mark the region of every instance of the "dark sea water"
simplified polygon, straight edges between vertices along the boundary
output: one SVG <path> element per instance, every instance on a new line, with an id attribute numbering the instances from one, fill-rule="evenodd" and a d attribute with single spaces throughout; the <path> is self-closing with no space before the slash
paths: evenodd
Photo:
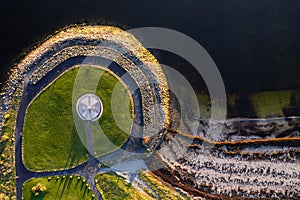
<path id="1" fill-rule="evenodd" d="M 26 1 L 22 0 L 0 1 L 1 30 L 0 45 L 0 82 L 2 83 L 6 80 L 8 71 L 22 54 L 41 41 L 56 30 L 70 24 L 81 23 L 95 23 L 115 25 L 125 28 L 131 28 L 149 26 L 155 26 L 169 28 L 185 33 L 195 39 L 207 50 L 218 66 L 224 79 L 227 91 L 240 93 L 252 91 L 300 88 L 300 0 L 261 0 L 257 1 L 251 0 L 228 0 L 224 1 L 218 0 L 151 0 L 128 1 L 112 0 L 53 0 L 49 1 L 41 0 Z M 160 52 L 159 60 L 179 70 L 190 79 L 194 87 L 199 91 L 206 87 L 201 84 L 201 78 L 195 74 L 191 66 L 183 59 L 165 52 Z"/>

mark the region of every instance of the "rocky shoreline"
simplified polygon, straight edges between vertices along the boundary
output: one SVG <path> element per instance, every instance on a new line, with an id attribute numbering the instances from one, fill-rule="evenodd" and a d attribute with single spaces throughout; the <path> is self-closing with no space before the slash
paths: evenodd
<path id="1" fill-rule="evenodd" d="M 17 112 L 19 111 L 19 102 L 13 105 L 11 103 L 13 99 L 20 100 L 24 94 L 24 89 L 29 84 L 34 85 L 49 72 L 57 66 L 70 58 L 87 56 L 99 56 L 105 58 L 110 59 L 120 65 L 136 82 L 142 95 L 142 109 L 145 128 L 144 134 L 148 134 L 155 133 L 158 127 L 165 127 L 169 122 L 169 116 L 168 112 L 169 108 L 168 87 L 165 76 L 156 60 L 133 36 L 118 28 L 105 26 L 80 26 L 64 29 L 57 33 L 31 52 L 17 65 L 12 69 L 8 80 L 2 89 L 0 107 L 0 132 L 2 137 L 2 128 L 4 120 L 4 116 L 12 109 Z M 20 131 L 16 133 L 12 132 L 13 142 L 11 147 L 17 144 L 16 148 L 20 146 L 21 134 L 22 127 L 18 127 Z M 22 156 L 18 150 L 17 153 L 18 160 Z M 17 191 L 19 199 L 21 191 Z M 155 113 L 156 119 L 151 118 Z M 24 165 L 18 162 L 17 164 Z"/>
<path id="2" fill-rule="evenodd" d="M 300 128 L 300 117 L 284 117 L 260 119 L 254 119 L 240 118 L 230 119 L 220 122 L 203 119 L 199 120 L 199 128 L 197 133 L 189 133 L 188 123 L 180 124 L 180 113 L 171 103 L 171 129 L 167 130 L 166 136 L 149 163 L 150 169 L 152 168 L 155 174 L 171 184 L 184 190 L 196 198 L 213 199 L 258 199 L 262 198 L 269 199 L 300 199 L 300 193 L 299 187 L 300 183 L 300 138 L 299 134 Z M 222 134 L 214 141 L 208 140 L 206 133 L 213 126 L 222 127 Z"/>
<path id="3" fill-rule="evenodd" d="M 118 28 L 105 26 L 78 26 L 64 30 L 56 34 L 26 56 L 12 71 L 9 80 L 6 84 L 1 95 L 1 100 L 0 123 L 2 122 L 4 116 L 10 105 L 10 102 L 16 89 L 23 91 L 24 80 L 28 80 L 29 84 L 34 84 L 59 64 L 65 61 L 69 58 L 79 56 L 100 56 L 116 62 L 125 69 L 128 73 L 136 82 L 141 91 L 142 95 L 143 112 L 144 118 L 145 134 L 156 133 L 158 129 L 163 129 L 169 122 L 169 106 L 168 87 L 166 79 L 162 70 L 159 64 L 156 60 L 134 37 L 126 32 Z M 154 120 L 152 116 L 157 116 Z"/>
<path id="4" fill-rule="evenodd" d="M 271 199 L 300 199 L 300 193 L 299 187 L 300 183 L 300 139 L 299 135 L 300 127 L 300 117 L 284 117 L 282 118 L 258 119 L 230 119 L 223 122 L 217 122 L 224 127 L 221 141 L 208 141 L 203 133 L 214 123 L 209 123 L 209 120 L 202 120 L 198 135 L 193 135 L 177 130 L 169 129 L 164 140 L 159 147 L 149 164 L 156 174 L 169 183 L 186 191 L 195 197 L 199 197 L 207 199 L 228 199 L 232 198 L 239 199 L 258 199 L 262 198 Z M 173 110 L 172 122 L 179 118 Z"/>
<path id="5" fill-rule="evenodd" d="M 5 114 L 11 107 L 12 98 L 20 99 L 24 88 L 24 84 L 37 84 L 44 76 L 58 65 L 73 57 L 86 56 L 99 56 L 117 62 L 135 80 L 140 90 L 142 99 L 143 123 L 145 127 L 145 135 L 153 138 L 149 145 L 149 150 L 158 150 L 154 152 L 153 159 L 163 163 L 164 168 L 155 171 L 156 174 L 176 187 L 182 188 L 195 196 L 200 196 L 208 199 L 223 198 L 282 198 L 299 199 L 300 171 L 299 165 L 300 149 L 299 134 L 300 124 L 300 117 L 257 119 L 232 119 L 221 122 L 213 122 L 209 120 L 198 119 L 199 127 L 197 133 L 192 135 L 184 133 L 188 128 L 183 128 L 183 132 L 177 129 L 180 113 L 171 109 L 171 115 L 169 105 L 170 101 L 167 80 L 158 62 L 133 36 L 117 28 L 102 26 L 81 26 L 70 28 L 59 32 L 25 57 L 23 61 L 13 68 L 10 77 L 1 93 L 0 118 L 0 129 L 2 133 L 2 124 Z M 223 131 L 216 141 L 211 142 L 206 139 L 207 130 L 221 126 Z M 154 161 L 150 166 L 157 164 Z M 16 112 L 19 108 L 13 108 Z"/>

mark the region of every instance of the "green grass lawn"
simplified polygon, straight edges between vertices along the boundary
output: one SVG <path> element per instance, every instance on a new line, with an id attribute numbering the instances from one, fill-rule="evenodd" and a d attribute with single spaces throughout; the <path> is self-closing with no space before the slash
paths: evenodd
<path id="1" fill-rule="evenodd" d="M 251 101 L 253 104 L 256 113 L 258 117 L 268 117 L 281 116 L 285 116 L 283 110 L 291 106 L 291 99 L 293 95 L 297 101 L 298 102 L 299 102 L 300 96 L 300 91 L 298 90 L 284 90 L 282 91 L 269 91 L 257 93 L 250 96 Z"/>
<path id="2" fill-rule="evenodd" d="M 299 110 L 300 100 L 300 90 L 282 90 L 280 91 L 264 91 L 255 93 L 251 93 L 245 94 L 248 103 L 247 107 L 252 108 L 255 116 L 259 118 L 274 117 L 279 117 L 286 116 L 284 110 L 290 108 L 295 110 L 295 115 L 299 115 L 300 113 L 295 109 Z M 200 113 L 201 118 L 210 118 L 211 112 L 211 101 L 208 94 L 204 93 L 198 93 L 197 98 L 199 103 Z M 229 116 L 231 116 L 232 109 L 237 107 L 237 103 L 240 97 L 238 94 L 227 94 L 227 101 Z M 245 116 L 250 117 L 254 116 L 248 116 L 247 111 L 243 110 L 239 110 L 239 113 L 241 113 Z M 234 116 L 237 117 L 242 117 L 240 116 Z"/>
<path id="3" fill-rule="evenodd" d="M 112 200 L 110 199 L 119 200 L 117 199 L 124 200 L 122 199 L 129 200 L 140 200 L 155 199 L 170 200 L 168 199 L 177 200 L 187 200 L 191 198 L 182 195 L 175 191 L 175 189 L 164 183 L 159 180 L 149 173 L 145 172 L 141 172 L 140 175 L 141 179 L 152 189 L 150 190 L 149 188 L 139 184 L 139 189 L 133 186 L 124 179 L 124 177 L 120 176 L 113 172 L 108 173 L 104 173 L 98 174 L 95 178 L 98 191 L 100 192 L 104 200 Z M 151 192 L 154 191 L 155 193 Z"/>
<path id="4" fill-rule="evenodd" d="M 129 136 L 132 122 L 132 115 L 130 95 L 124 85 L 115 77 L 110 73 L 99 68 L 91 67 L 81 67 L 82 69 L 74 68 L 65 73 L 46 88 L 43 92 L 38 95 L 29 107 L 26 114 L 23 133 L 23 152 L 24 164 L 28 169 L 37 171 L 44 170 L 51 170 L 69 168 L 87 160 L 87 151 L 83 143 L 87 143 L 84 138 L 85 132 L 76 126 L 73 119 L 72 106 L 72 96 L 75 103 L 82 94 L 93 92 L 100 97 L 103 103 L 104 111 L 98 122 L 93 123 L 93 137 L 95 152 L 99 155 L 112 151 L 124 144 Z M 73 91 L 75 79 L 79 83 L 79 88 L 74 95 Z M 97 83 L 93 90 L 91 90 L 93 81 Z M 80 74 L 80 78 L 76 79 L 78 73 Z M 98 130 L 100 125 L 102 130 Z M 77 130 L 80 130 L 80 135 Z"/>
<path id="5" fill-rule="evenodd" d="M 95 178 L 95 179 L 97 183 L 97 188 L 101 195 L 104 200 L 148 200 L 152 199 L 151 197 L 132 186 L 131 184 L 125 181 L 123 177 L 120 176 L 115 173 L 111 172 L 112 173 L 104 173 L 98 174 Z"/>
<path id="6" fill-rule="evenodd" d="M 175 191 L 175 189 L 167 185 L 169 184 L 164 183 L 159 180 L 154 176 L 147 172 L 141 172 L 140 174 L 140 178 L 145 181 L 146 184 L 158 195 L 160 199 L 165 200 L 170 200 L 168 199 L 177 200 L 187 200 L 192 198 L 185 196 L 184 196 L 179 193 Z M 144 190 L 148 193 L 150 191 Z M 151 195 L 151 193 L 148 194 Z"/>
<path id="7" fill-rule="evenodd" d="M 79 176 L 66 176 L 62 177 L 61 175 L 56 177 L 52 177 L 48 178 L 49 177 L 34 178 L 29 180 L 24 183 L 23 187 L 22 196 L 24 200 L 59 200 L 57 199 L 66 200 L 89 200 L 93 199 L 92 195 L 94 194 L 90 187 L 82 177 L 78 178 Z M 39 183 L 46 187 L 46 191 L 40 192 L 37 196 L 32 192 L 32 188 L 38 184 Z"/>

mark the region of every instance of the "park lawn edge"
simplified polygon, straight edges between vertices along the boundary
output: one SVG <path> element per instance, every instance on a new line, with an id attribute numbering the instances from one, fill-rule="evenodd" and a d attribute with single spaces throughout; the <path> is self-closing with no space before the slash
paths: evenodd
<path id="1" fill-rule="evenodd" d="M 139 172 L 139 176 L 155 193 L 162 199 L 169 199 L 169 196 L 167 195 L 172 195 L 172 199 L 176 200 L 174 199 L 189 200 L 193 198 L 187 193 L 185 194 L 182 194 L 175 189 L 171 184 L 161 179 L 161 178 L 150 171 L 146 170 L 148 171 L 143 171 Z M 161 196 L 156 192 L 159 191 L 163 193 L 164 193 L 165 196 Z M 158 187 L 153 187 L 152 185 L 157 185 Z M 164 192 L 166 192 L 171 192 L 168 194 Z M 154 179 L 154 181 L 152 180 L 150 179 Z M 161 184 L 159 185 L 156 184 Z"/>
<path id="2" fill-rule="evenodd" d="M 127 91 L 128 95 L 130 99 L 131 113 L 132 121 L 135 113 L 133 103 L 133 99 L 127 86 L 122 79 L 118 76 L 112 71 L 106 67 L 105 67 L 98 65 L 78 65 L 78 64 L 69 68 L 60 74 L 40 91 L 38 92 L 28 105 L 25 112 L 25 116 L 23 125 L 22 129 L 22 133 L 25 127 L 26 117 L 29 108 L 36 99 L 37 98 L 47 89 L 56 81 L 64 75 L 72 70 L 77 69 L 81 67 L 90 67 L 97 68 L 104 71 L 105 72 L 107 72 L 121 83 Z M 24 166 L 28 171 L 35 172 L 55 172 L 63 170 L 73 169 L 87 162 L 88 158 L 87 158 L 83 161 L 68 167 L 65 167 L 53 169 L 35 169 L 28 166 L 25 161 L 24 156 L 24 146 L 25 136 L 24 138 L 22 134 L 22 161 Z M 117 148 L 104 154 L 97 155 L 97 157 L 101 157 L 102 156 L 113 152 L 117 150 L 119 148 Z M 128 136 L 128 137 L 123 143 L 120 147 L 124 145 L 128 140 L 130 136 Z M 130 126 L 130 133 L 132 129 L 132 123 Z M 52 69 L 55 70 L 55 69 L 56 68 Z"/>
<path id="3" fill-rule="evenodd" d="M 134 185 L 129 182 L 121 175 L 114 171 L 110 171 L 106 172 L 101 172 L 97 174 L 96 174 L 95 178 L 96 188 L 101 195 L 103 200 L 110 200 L 109 197 L 106 197 L 105 192 L 99 183 L 102 181 L 98 181 L 99 178 L 98 177 L 102 175 L 107 176 L 107 175 L 113 177 L 114 179 L 118 179 L 121 180 L 121 184 L 123 184 L 126 186 L 124 187 L 129 187 L 128 190 L 134 190 L 131 192 L 127 191 L 126 190 L 127 194 L 132 194 L 137 196 L 132 196 L 130 196 L 134 199 L 137 200 L 143 200 L 147 199 L 148 200 L 152 200 L 153 198 L 143 190 L 134 186 Z M 115 188 L 123 189 L 125 188 L 119 187 L 119 181 L 116 183 L 112 183 L 117 187 Z M 107 183 L 103 182 L 102 183 L 106 184 Z M 129 198 L 125 198 L 123 199 L 127 199 Z M 137 195 L 142 195 L 140 196 Z M 122 198 L 117 198 L 120 199 Z M 111 188 L 110 190 L 112 190 Z"/>
<path id="4" fill-rule="evenodd" d="M 32 169 L 26 165 L 26 163 L 24 157 L 24 146 L 25 136 L 24 138 L 22 134 L 22 136 L 22 146 L 21 144 L 22 152 L 22 161 L 24 166 L 28 171 L 35 172 L 54 172 L 64 170 L 73 169 L 82 164 L 86 162 L 87 162 L 88 158 L 86 158 L 86 160 L 73 166 L 66 168 L 60 168 L 49 170 L 40 170 Z M 40 91 L 36 94 L 34 98 L 31 100 L 26 109 L 25 114 L 24 121 L 22 129 L 22 133 L 24 133 L 23 132 L 25 128 L 25 123 L 27 118 L 26 117 L 28 110 L 28 109 L 36 99 L 39 96 L 47 89 L 56 81 L 62 76 L 67 73 L 71 70 L 76 68 L 77 66 L 75 65 L 66 70 L 58 76 L 52 81 L 48 84 Z M 55 69 L 56 68 L 52 69 L 55 70 Z"/>
<path id="5" fill-rule="evenodd" d="M 64 177 L 67 179 L 65 180 L 70 179 L 71 175 L 73 180 L 77 179 L 79 181 L 78 177 L 80 177 L 80 181 L 85 180 L 84 182 L 84 183 L 89 185 L 90 189 L 91 187 L 91 186 L 86 180 L 87 180 L 86 177 L 83 176 L 79 174 L 70 174 L 66 175 L 55 175 L 49 176 L 33 177 L 28 179 L 23 183 L 22 188 L 22 200 L 24 197 L 25 186 L 28 182 L 33 181 L 36 179 L 45 179 L 45 181 L 50 182 L 52 180 L 53 182 L 55 178 L 55 181 L 57 181 L 65 178 L 62 177 Z M 89 191 L 95 196 L 95 195 L 92 189 Z M 58 179 L 56 178 L 59 177 Z M 49 179 L 50 177 L 50 181 Z M 97 198 L 93 198 L 95 199 Z M 31 191 L 31 188 L 30 189 Z"/>

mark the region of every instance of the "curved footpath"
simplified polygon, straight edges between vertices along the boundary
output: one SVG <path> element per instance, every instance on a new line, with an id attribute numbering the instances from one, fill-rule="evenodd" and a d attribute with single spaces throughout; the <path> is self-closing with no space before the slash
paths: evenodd
<path id="1" fill-rule="evenodd" d="M 110 66 L 115 73 L 120 77 L 125 71 L 132 77 L 124 81 L 132 93 L 134 101 L 134 120 L 137 125 L 132 127 L 132 134 L 123 147 L 117 151 L 110 154 L 113 157 L 123 156 L 124 152 L 122 149 L 131 150 L 142 152 L 146 150 L 141 147 L 141 136 L 150 136 L 150 141 L 147 147 L 155 147 L 156 141 L 161 139 L 164 135 L 159 131 L 163 130 L 169 126 L 169 95 L 167 81 L 162 69 L 155 57 L 146 49 L 142 45 L 134 36 L 119 28 L 107 26 L 77 26 L 75 27 L 68 27 L 57 32 L 36 48 L 29 53 L 24 59 L 11 70 L 9 79 L 6 83 L 1 94 L 0 117 L 0 125 L 4 116 L 11 107 L 11 99 L 21 97 L 19 108 L 12 108 L 18 111 L 15 134 L 15 160 L 17 176 L 17 199 L 21 198 L 21 193 L 22 184 L 31 177 L 45 176 L 49 173 L 37 173 L 28 171 L 24 166 L 22 162 L 22 130 L 26 109 L 30 102 L 39 91 L 53 80 L 57 76 L 70 67 L 79 64 L 97 64 L 108 61 L 95 59 L 101 57 L 116 62 Z M 81 165 L 73 169 L 54 173 L 80 173 Z M 91 158 L 85 165 L 88 166 L 92 160 Z M 107 155 L 103 160 L 107 160 L 111 156 Z M 139 129 L 140 124 L 145 130 Z M 117 68 L 114 66 L 122 66 Z"/>
<path id="2" fill-rule="evenodd" d="M 10 102 L 17 89 L 23 89 L 22 97 L 17 118 L 15 143 L 16 147 L 17 193 L 17 198 L 21 200 L 22 188 L 22 183 L 32 177 L 72 174 L 79 174 L 86 177 L 88 183 L 92 186 L 97 197 L 101 198 L 95 187 L 94 180 L 94 175 L 104 169 L 97 168 L 98 160 L 92 159 L 74 168 L 55 172 L 32 172 L 27 170 L 22 163 L 22 138 L 21 134 L 26 110 L 29 103 L 40 90 L 52 81 L 56 77 L 71 66 L 82 64 L 83 61 L 87 61 L 91 64 L 99 64 L 96 58 L 100 56 L 117 62 L 111 66 L 123 66 L 114 71 L 119 76 L 126 71 L 133 79 L 127 83 L 134 99 L 135 121 L 147 127 L 146 135 L 150 137 L 162 128 L 168 129 L 170 124 L 169 105 L 170 101 L 166 77 L 157 61 L 133 36 L 118 28 L 103 26 L 79 26 L 65 29 L 50 38 L 30 53 L 12 70 L 10 78 L 1 94 L 0 125 L 7 110 L 11 107 Z M 174 178 L 173 183 L 178 182 L 178 187 L 185 189 L 190 184 L 192 193 L 197 188 L 207 194 L 213 194 L 219 197 L 235 197 L 258 198 L 266 197 L 274 198 L 279 197 L 300 199 L 298 187 L 300 182 L 300 174 L 294 174 L 294 170 L 299 172 L 299 159 L 294 162 L 277 160 L 273 161 L 263 160 L 255 160 L 255 166 L 252 161 L 242 158 L 233 158 L 225 157 L 221 154 L 217 156 L 206 154 L 199 150 L 185 149 L 192 143 L 187 143 L 186 136 L 176 135 L 168 141 L 163 141 L 164 134 L 157 134 L 150 142 L 150 150 L 154 150 L 157 145 L 153 145 L 152 141 L 161 145 L 156 155 L 166 163 L 168 173 L 172 174 L 172 177 L 168 177 L 163 173 L 159 174 L 163 179 Z M 130 156 L 136 151 L 141 152 L 145 151 L 141 145 L 141 139 L 133 136 L 141 136 L 138 127 L 133 127 L 132 132 L 138 135 L 132 135 L 122 148 L 108 155 L 99 158 L 104 161 L 117 157 Z M 203 135 L 207 129 L 216 126 L 229 124 L 228 132 L 235 137 L 229 137 L 225 134 L 223 139 L 234 141 L 246 138 L 240 130 L 248 130 L 247 126 L 236 126 L 235 119 L 223 122 L 203 123 Z M 266 120 L 256 121 L 246 119 L 240 121 L 236 124 L 247 123 L 253 123 L 258 130 L 267 130 L 273 128 L 265 125 Z M 124 153 L 123 149 L 133 149 L 132 154 Z M 258 149 L 270 152 L 264 146 L 260 145 Z M 260 185 L 268 184 L 265 190 L 260 190 Z M 280 129 L 281 121 L 275 120 Z M 282 137 L 282 133 L 278 132 L 275 136 Z M 241 177 L 250 178 L 246 182 Z M 288 124 L 290 119 L 284 119 Z M 265 183 L 266 179 L 273 180 Z M 232 181 L 232 174 L 236 175 Z M 289 138 L 290 134 L 283 136 Z M 287 151 L 286 157 L 290 156 Z M 195 139 L 195 143 L 200 142 Z M 193 140 L 188 138 L 189 142 Z"/>
<path id="3" fill-rule="evenodd" d="M 24 182 L 29 179 L 35 177 L 41 177 L 59 175 L 65 175 L 78 174 L 84 176 L 92 187 L 96 195 L 100 200 L 100 195 L 95 186 L 94 179 L 96 174 L 102 171 L 106 171 L 108 169 L 99 169 L 98 164 L 101 162 L 97 159 L 90 159 L 86 162 L 71 169 L 52 172 L 34 172 L 27 170 L 22 161 L 22 131 L 27 107 L 36 95 L 44 88 L 62 73 L 67 70 L 76 65 L 81 65 L 85 61 L 85 65 L 97 65 L 104 66 L 112 61 L 98 57 L 91 57 L 88 59 L 82 56 L 68 59 L 68 60 L 62 63 L 52 70 L 35 85 L 28 83 L 29 78 L 25 78 L 24 91 L 19 108 L 16 127 L 16 152 L 15 150 L 17 181 L 17 199 L 21 199 L 22 195 L 22 187 Z M 141 125 L 143 118 L 141 111 L 141 96 L 138 88 L 134 80 L 126 75 L 126 79 L 122 79 L 130 91 L 133 98 L 134 106 L 134 123 Z M 142 142 L 142 132 L 137 133 L 137 129 L 132 128 L 132 132 L 134 133 L 121 148 L 130 151 L 128 152 L 140 151 L 143 149 Z M 125 72 L 120 65 L 113 62 L 108 68 L 121 78 Z M 117 154 L 120 159 L 123 155 L 123 151 L 116 151 L 105 156 L 106 160 L 110 157 L 115 159 Z"/>

